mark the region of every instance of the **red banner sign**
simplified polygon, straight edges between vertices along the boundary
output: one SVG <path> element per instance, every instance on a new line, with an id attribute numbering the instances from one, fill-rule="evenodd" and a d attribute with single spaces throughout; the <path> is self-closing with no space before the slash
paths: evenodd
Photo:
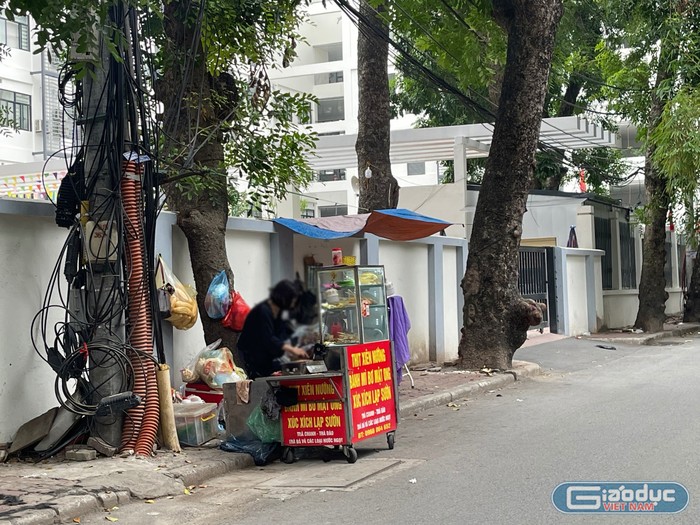
<path id="1" fill-rule="evenodd" d="M 396 416 L 396 405 L 393 376 L 394 372 L 392 363 L 390 345 L 389 340 L 358 345 L 348 346 L 346 350 L 349 385 L 349 399 L 352 409 L 352 443 L 380 434 L 395 430 L 397 425 Z"/>
<path id="2" fill-rule="evenodd" d="M 343 393 L 342 378 L 336 377 L 328 379 L 310 379 L 302 381 L 298 380 L 286 382 L 280 379 L 280 384 L 286 387 L 298 389 L 298 403 L 290 407 L 283 407 L 282 414 L 282 436 L 284 445 L 295 446 L 310 446 L 341 445 L 346 442 L 346 421 L 342 402 L 338 398 L 338 392 Z"/>

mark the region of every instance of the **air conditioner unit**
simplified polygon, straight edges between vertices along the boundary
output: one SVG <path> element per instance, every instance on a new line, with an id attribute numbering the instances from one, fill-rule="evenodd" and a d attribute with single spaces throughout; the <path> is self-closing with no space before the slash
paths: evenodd
<path id="1" fill-rule="evenodd" d="M 35 119 L 34 122 L 34 131 L 38 133 L 43 131 L 43 119 Z"/>

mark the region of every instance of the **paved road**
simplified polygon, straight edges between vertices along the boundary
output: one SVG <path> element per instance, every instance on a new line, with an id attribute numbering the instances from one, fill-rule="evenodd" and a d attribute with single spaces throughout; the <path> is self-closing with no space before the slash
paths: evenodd
<path id="1" fill-rule="evenodd" d="M 700 340 L 694 339 L 671 346 L 627 347 L 617 344 L 617 350 L 596 349 L 597 342 L 581 340 L 560 341 L 522 350 L 515 357 L 540 362 L 546 374 L 464 402 L 458 407 L 440 407 L 403 420 L 394 451 L 362 449 L 358 463 L 302 461 L 291 466 L 278 463 L 262 469 L 252 469 L 216 479 L 203 488 L 194 487 L 194 494 L 148 504 L 137 503 L 110 513 L 122 523 L 184 523 L 205 525 L 278 523 L 283 524 L 448 524 L 651 523 L 694 524 L 700 522 L 700 478 L 697 455 L 700 422 L 697 405 L 700 398 Z M 668 480 L 683 483 L 690 493 L 689 508 L 677 515 L 639 517 L 627 515 L 593 517 L 561 514 L 554 509 L 550 500 L 553 488 L 561 482 L 579 480 Z M 104 516 L 83 517 L 82 523 L 104 523 Z M 385 443 L 378 439 L 372 445 L 385 449 Z M 367 478 L 345 487 L 347 483 L 363 476 Z"/>

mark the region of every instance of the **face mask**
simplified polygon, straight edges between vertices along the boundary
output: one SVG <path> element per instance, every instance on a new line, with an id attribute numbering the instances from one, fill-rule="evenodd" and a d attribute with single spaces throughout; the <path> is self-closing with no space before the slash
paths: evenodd
<path id="1" fill-rule="evenodd" d="M 280 316 L 283 321 L 288 321 L 290 318 L 290 314 L 289 310 L 284 310 L 281 312 L 281 316 Z"/>

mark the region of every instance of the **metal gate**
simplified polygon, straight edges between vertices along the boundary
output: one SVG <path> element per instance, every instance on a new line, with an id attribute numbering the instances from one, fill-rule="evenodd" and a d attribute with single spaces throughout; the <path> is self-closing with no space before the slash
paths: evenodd
<path id="1" fill-rule="evenodd" d="M 551 309 L 555 307 L 553 279 L 553 249 L 548 248 L 520 247 L 519 256 L 519 272 L 518 285 L 520 293 L 524 298 L 528 298 L 547 305 L 541 324 L 533 328 L 541 330 L 545 327 L 549 327 L 551 332 L 557 332 L 556 315 Z"/>

